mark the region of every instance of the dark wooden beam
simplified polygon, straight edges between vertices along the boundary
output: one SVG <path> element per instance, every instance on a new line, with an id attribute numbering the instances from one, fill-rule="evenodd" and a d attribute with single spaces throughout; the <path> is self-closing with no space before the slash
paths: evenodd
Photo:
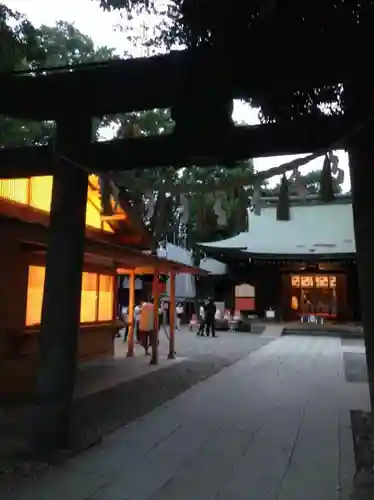
<path id="1" fill-rule="evenodd" d="M 183 92 L 183 76 L 193 56 L 198 60 L 198 66 L 209 74 L 212 60 L 209 50 L 203 49 L 192 55 L 187 51 L 176 51 L 166 55 L 108 62 L 95 67 L 78 67 L 74 70 L 56 71 L 34 76 L 2 76 L 0 83 L 0 113 L 10 116 L 37 119 L 55 119 L 59 116 L 72 113 L 89 113 L 93 116 L 158 108 L 169 108 Z M 368 46 L 372 45 L 374 34 L 360 35 L 330 31 L 325 36 L 311 39 L 308 33 L 281 33 L 277 36 L 259 35 L 244 40 L 240 48 L 235 47 L 228 67 L 232 77 L 232 98 L 248 98 L 263 95 L 277 95 L 286 89 L 297 90 L 342 82 L 360 67 L 367 67 L 365 56 Z"/>
<path id="2" fill-rule="evenodd" d="M 195 144 L 182 143 L 173 135 L 154 136 L 131 139 L 125 139 L 94 143 L 87 147 L 65 150 L 64 154 L 78 167 L 83 166 L 95 172 L 112 171 L 116 172 L 165 166 L 212 165 L 224 163 L 229 159 L 238 161 L 250 158 L 269 156 L 307 153 L 329 148 L 332 144 L 339 140 L 352 128 L 343 117 L 326 117 L 321 119 L 306 119 L 280 124 L 270 124 L 246 127 L 235 127 L 229 140 L 230 150 L 224 149 L 222 145 L 208 136 L 205 141 Z M 53 150 L 49 147 L 0 149 L 0 178 L 15 178 L 21 176 L 48 175 L 53 173 Z"/>

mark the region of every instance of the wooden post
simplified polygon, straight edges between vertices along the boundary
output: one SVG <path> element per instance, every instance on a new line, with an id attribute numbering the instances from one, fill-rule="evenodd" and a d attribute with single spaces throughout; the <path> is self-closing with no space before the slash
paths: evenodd
<path id="1" fill-rule="evenodd" d="M 40 346 L 39 369 L 37 387 L 37 404 L 33 428 L 32 443 L 33 451 L 41 455 L 46 454 L 56 449 L 68 447 L 69 442 L 71 413 L 76 371 L 78 338 L 79 333 L 82 273 L 84 259 L 85 225 L 88 182 L 88 173 L 61 158 L 64 154 L 69 155 L 69 151 L 89 145 L 91 141 L 91 117 L 73 115 L 57 121 L 56 152 L 56 160 L 53 184 L 49 231 L 49 241 L 46 260 L 46 268 L 40 337 Z"/>
<path id="2" fill-rule="evenodd" d="M 152 353 L 150 364 L 153 365 L 158 365 L 158 342 L 159 320 L 158 310 L 159 308 L 159 284 L 158 280 L 159 276 L 158 272 L 155 268 L 153 278 L 153 294 L 154 316 L 154 321 L 153 330 L 151 335 L 151 339 Z"/>
<path id="3" fill-rule="evenodd" d="M 368 377 L 372 414 L 374 414 L 374 309 L 373 305 L 374 289 L 374 244 L 372 219 L 374 211 L 373 187 L 374 183 L 374 145 L 373 141 L 374 133 L 374 125 L 372 117 L 374 113 L 374 82 L 368 82 L 364 75 L 356 75 L 356 80 L 353 85 L 346 87 L 347 116 L 361 124 L 371 116 L 371 120 L 366 122 L 366 127 L 351 139 L 349 146 L 349 157 L 351 177 L 354 224 L 359 284 L 364 331 Z"/>
<path id="4" fill-rule="evenodd" d="M 175 326 L 176 312 L 175 289 L 175 272 L 172 271 L 170 274 L 169 297 L 170 298 L 169 313 L 169 323 L 170 327 L 169 344 L 169 350 L 168 359 L 175 359 Z"/>
<path id="5" fill-rule="evenodd" d="M 129 276 L 129 298 L 128 321 L 128 348 L 127 357 L 134 357 L 134 330 L 135 332 L 134 325 L 135 319 L 134 315 L 135 301 L 135 272 L 131 272 Z"/>

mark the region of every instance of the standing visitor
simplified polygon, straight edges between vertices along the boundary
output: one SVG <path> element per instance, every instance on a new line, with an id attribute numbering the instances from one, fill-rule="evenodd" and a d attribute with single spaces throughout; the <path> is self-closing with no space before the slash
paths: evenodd
<path id="1" fill-rule="evenodd" d="M 205 322 L 205 306 L 203 302 L 200 304 L 199 313 L 199 328 L 197 332 L 197 336 L 204 336 Z"/>
<path id="2" fill-rule="evenodd" d="M 123 321 L 125 326 L 124 327 L 123 341 L 125 342 L 127 341 L 129 328 L 128 321 L 128 307 L 122 307 L 121 312 L 121 318 Z"/>
<path id="3" fill-rule="evenodd" d="M 153 333 L 154 327 L 154 307 L 152 301 L 150 302 L 144 302 L 141 309 L 140 313 L 139 326 L 139 333 L 142 344 L 145 350 L 145 355 L 149 357 L 149 348 L 151 341 L 151 337 Z"/>
<path id="4" fill-rule="evenodd" d="M 158 312 L 158 328 L 160 331 L 161 326 L 165 327 L 164 320 L 165 303 L 166 302 L 162 301 L 159 303 Z"/>
<path id="5" fill-rule="evenodd" d="M 134 337 L 139 344 L 140 340 L 139 329 L 140 313 L 141 311 L 141 307 L 140 305 L 136 305 L 134 309 Z"/>
<path id="6" fill-rule="evenodd" d="M 216 337 L 215 330 L 215 316 L 217 309 L 215 304 L 213 300 L 214 299 L 210 297 L 207 304 L 205 308 L 205 314 L 206 334 L 208 338 L 211 330 L 212 333 L 212 337 Z"/>
<path id="7" fill-rule="evenodd" d="M 177 305 L 176 310 L 176 329 L 179 330 L 181 329 L 181 322 L 183 317 L 184 311 L 183 305 L 180 301 Z"/>

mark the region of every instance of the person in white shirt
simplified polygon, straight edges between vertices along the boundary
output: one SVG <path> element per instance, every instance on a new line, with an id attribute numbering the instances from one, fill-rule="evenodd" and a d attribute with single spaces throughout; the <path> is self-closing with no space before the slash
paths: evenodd
<path id="1" fill-rule="evenodd" d="M 140 342 L 139 329 L 139 325 L 140 317 L 141 307 L 140 305 L 136 305 L 134 309 L 134 339 L 135 337 L 138 343 Z"/>
<path id="2" fill-rule="evenodd" d="M 182 303 L 179 302 L 176 307 L 176 329 L 179 330 L 181 329 L 181 323 L 183 316 L 184 312 L 184 308 Z"/>
<path id="3" fill-rule="evenodd" d="M 204 336 L 205 322 L 205 304 L 203 303 L 202 302 L 199 308 L 199 328 L 197 332 L 197 336 Z"/>

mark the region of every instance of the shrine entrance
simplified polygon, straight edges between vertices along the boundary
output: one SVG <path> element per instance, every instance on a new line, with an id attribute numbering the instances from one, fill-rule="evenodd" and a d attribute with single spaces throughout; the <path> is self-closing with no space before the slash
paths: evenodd
<path id="1" fill-rule="evenodd" d="M 292 312 L 293 319 L 297 319 L 301 316 L 308 315 L 318 316 L 331 319 L 338 319 L 338 312 L 345 308 L 345 295 L 344 276 L 340 276 L 328 274 L 299 274 L 301 275 L 290 274 L 288 278 L 290 285 L 290 290 L 289 305 Z"/>

